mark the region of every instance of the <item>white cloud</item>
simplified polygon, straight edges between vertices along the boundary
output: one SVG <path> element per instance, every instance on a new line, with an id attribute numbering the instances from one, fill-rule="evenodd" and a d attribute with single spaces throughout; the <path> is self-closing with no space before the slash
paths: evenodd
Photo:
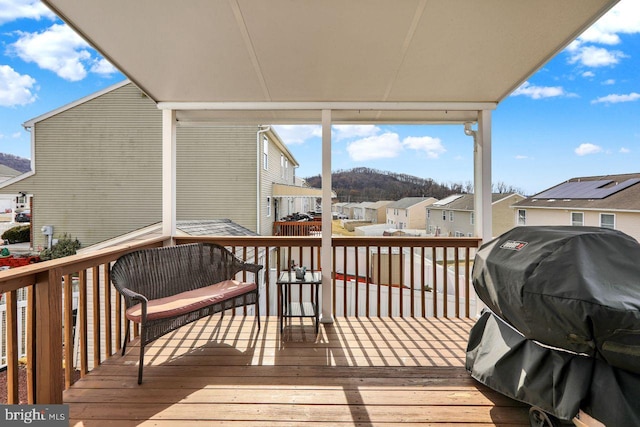
<path id="1" fill-rule="evenodd" d="M 518 96 L 520 95 L 527 96 L 533 99 L 537 99 L 553 97 L 562 96 L 567 95 L 562 87 L 557 86 L 553 87 L 546 86 L 538 86 L 532 85 L 528 82 L 525 82 L 517 89 L 513 92 L 512 96 Z"/>
<path id="2" fill-rule="evenodd" d="M 621 147 L 619 151 L 619 152 L 624 154 L 632 152 L 631 151 L 631 150 L 625 147 Z"/>
<path id="3" fill-rule="evenodd" d="M 603 151 L 601 147 L 597 145 L 590 143 L 583 143 L 573 151 L 579 156 L 584 156 L 586 155 L 599 153 Z"/>
<path id="4" fill-rule="evenodd" d="M 21 36 L 12 46 L 17 55 L 26 62 L 35 62 L 39 67 L 52 71 L 62 78 L 69 81 L 79 81 L 86 77 L 87 72 L 83 63 L 91 59 L 91 55 L 88 50 L 88 45 L 66 25 L 54 24 L 43 32 L 35 33 L 21 33 Z"/>
<path id="5" fill-rule="evenodd" d="M 351 159 L 355 161 L 364 161 L 385 158 L 392 158 L 397 157 L 403 148 L 402 144 L 397 133 L 387 132 L 382 134 L 360 139 L 352 142 L 347 145 L 347 151 Z"/>
<path id="6" fill-rule="evenodd" d="M 380 128 L 374 125 L 334 125 L 332 129 L 335 135 L 334 137 L 336 141 L 354 138 L 362 138 L 377 135 L 381 132 Z"/>
<path id="7" fill-rule="evenodd" d="M 103 75 L 107 76 L 119 72 L 110 62 L 103 58 L 98 59 L 94 59 L 90 71 L 94 73 Z"/>
<path id="8" fill-rule="evenodd" d="M 36 97 L 33 92 L 34 87 L 36 83 L 35 79 L 28 75 L 21 75 L 8 65 L 0 65 L 0 106 L 11 107 L 19 105 L 26 105 L 35 101 Z"/>
<path id="9" fill-rule="evenodd" d="M 601 83 L 604 85 L 614 85 L 616 83 L 615 79 L 609 79 L 604 81 Z"/>
<path id="10" fill-rule="evenodd" d="M 427 157 L 433 159 L 437 158 L 446 151 L 440 139 L 427 136 L 422 137 L 407 137 L 403 140 L 402 145 L 407 148 L 414 150 L 419 151 L 426 153 Z"/>
<path id="11" fill-rule="evenodd" d="M 274 128 L 286 144 L 303 144 L 308 140 L 314 138 L 321 138 L 322 134 L 322 130 L 321 126 L 315 125 L 275 125 Z M 332 128 L 332 137 L 333 141 L 340 141 L 358 138 L 364 138 L 380 134 L 381 129 L 374 125 L 334 125 Z"/>
<path id="12" fill-rule="evenodd" d="M 38 0 L 0 0 L 0 25 L 20 19 L 24 18 L 40 20 L 42 18 L 51 19 L 51 20 L 55 19 L 55 14 L 42 3 Z"/>
<path id="13" fill-rule="evenodd" d="M 10 136 L 15 139 L 22 137 L 20 136 L 22 136 L 22 132 L 15 132 Z"/>
<path id="14" fill-rule="evenodd" d="M 620 51 L 608 50 L 604 48 L 593 46 L 584 46 L 578 45 L 576 48 L 574 44 L 574 48 L 569 49 L 570 53 L 569 63 L 572 64 L 579 63 L 582 65 L 589 67 L 599 67 L 615 65 L 619 63 L 621 59 L 627 57 L 624 53 Z"/>
<path id="15" fill-rule="evenodd" d="M 612 94 L 602 97 L 596 99 L 591 101 L 592 104 L 602 103 L 606 103 L 610 104 L 626 102 L 632 102 L 636 101 L 640 99 L 640 94 L 633 92 L 629 94 Z"/>
<path id="16" fill-rule="evenodd" d="M 640 33 L 640 3 L 636 0 L 622 0 L 613 8 L 580 36 L 579 41 L 586 42 L 613 45 L 619 44 L 621 41 L 619 34 L 635 34 Z"/>
<path id="17" fill-rule="evenodd" d="M 629 57 L 619 50 L 611 50 L 601 47 L 593 46 L 596 44 L 610 46 L 620 45 L 622 41 L 620 35 L 640 34 L 640 3 L 636 0 L 622 0 L 612 9 L 567 47 L 569 55 L 569 63 L 573 64 L 578 63 L 584 66 L 593 67 L 611 66 L 619 63 L 621 59 Z"/>
<path id="18" fill-rule="evenodd" d="M 589 78 L 595 77 L 595 73 L 594 73 L 591 71 L 587 71 L 583 73 L 582 72 L 582 77 Z"/>
<path id="19" fill-rule="evenodd" d="M 308 140 L 314 138 L 322 137 L 322 130 L 321 126 L 315 125 L 275 125 L 274 128 L 285 144 L 292 145 L 298 145 L 303 144 Z"/>
<path id="20" fill-rule="evenodd" d="M 516 158 L 514 159 L 521 160 L 528 159 L 529 157 L 525 155 L 518 155 L 514 156 Z"/>

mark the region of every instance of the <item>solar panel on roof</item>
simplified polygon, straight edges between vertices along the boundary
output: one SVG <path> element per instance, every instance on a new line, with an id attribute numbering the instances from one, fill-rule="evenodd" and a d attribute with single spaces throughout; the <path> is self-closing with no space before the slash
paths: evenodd
<path id="1" fill-rule="evenodd" d="M 640 179 L 639 178 L 629 179 L 623 182 L 609 187 L 603 188 L 614 181 L 610 180 L 576 181 L 566 182 L 534 196 L 534 198 L 541 199 L 602 199 L 625 189 L 640 182 Z"/>
<path id="2" fill-rule="evenodd" d="M 593 190 L 613 182 L 610 180 L 598 180 L 596 181 L 576 181 L 566 182 L 539 194 L 534 197 L 538 198 L 582 198 L 582 195 Z"/>

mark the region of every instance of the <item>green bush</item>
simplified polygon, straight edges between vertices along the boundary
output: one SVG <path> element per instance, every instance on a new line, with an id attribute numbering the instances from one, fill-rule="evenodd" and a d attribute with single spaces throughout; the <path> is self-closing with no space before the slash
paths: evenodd
<path id="1" fill-rule="evenodd" d="M 21 225 L 9 229 L 4 232 L 1 237 L 5 241 L 10 244 L 26 242 L 30 242 L 30 233 L 31 225 Z"/>
<path id="2" fill-rule="evenodd" d="M 77 238 L 73 239 L 65 233 L 58 241 L 51 249 L 46 249 L 40 252 L 40 259 L 44 261 L 63 257 L 76 254 L 76 252 L 81 246 L 81 244 Z"/>

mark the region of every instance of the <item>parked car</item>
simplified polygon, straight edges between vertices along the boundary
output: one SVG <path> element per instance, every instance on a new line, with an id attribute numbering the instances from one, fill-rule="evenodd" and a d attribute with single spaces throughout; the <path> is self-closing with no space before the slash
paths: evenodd
<path id="1" fill-rule="evenodd" d="M 31 220 L 31 213 L 26 211 L 21 212 L 17 213 L 16 212 L 15 221 L 18 222 L 22 223 L 26 222 L 30 222 Z"/>

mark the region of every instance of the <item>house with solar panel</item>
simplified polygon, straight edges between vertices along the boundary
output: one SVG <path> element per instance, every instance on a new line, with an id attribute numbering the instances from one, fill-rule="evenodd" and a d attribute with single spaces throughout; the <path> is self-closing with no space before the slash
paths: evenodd
<path id="1" fill-rule="evenodd" d="M 565 182 L 559 184 L 514 204 L 516 225 L 524 226 L 539 225 L 557 225 L 592 226 L 617 229 L 640 241 L 640 173 L 572 178 Z"/>
<path id="2" fill-rule="evenodd" d="M 475 217 L 474 205 L 475 201 L 474 194 L 459 194 L 449 196 L 426 207 L 426 227 L 428 235 L 444 237 L 470 237 L 474 235 Z M 518 193 L 492 193 L 492 227 L 495 237 L 514 227 L 513 209 L 512 205 L 526 198 Z"/>

